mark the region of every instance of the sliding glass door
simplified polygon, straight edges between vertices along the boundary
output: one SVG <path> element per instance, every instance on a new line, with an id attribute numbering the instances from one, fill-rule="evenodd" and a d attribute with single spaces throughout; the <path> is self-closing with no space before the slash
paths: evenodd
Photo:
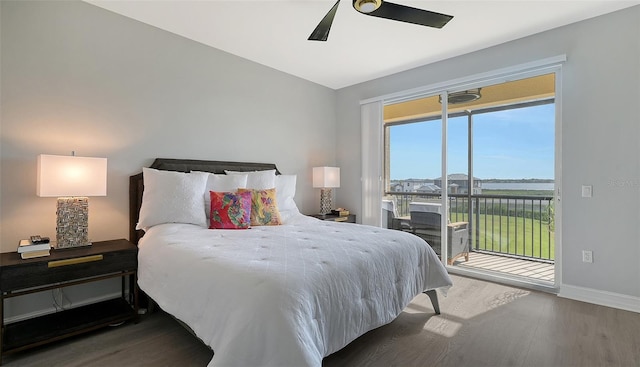
<path id="1" fill-rule="evenodd" d="M 555 72 L 549 72 L 474 85 L 384 106 L 386 199 L 396 202 L 396 229 L 411 231 L 429 242 L 447 264 L 463 271 L 478 272 L 550 285 L 554 283 L 555 237 L 555 169 L 556 121 Z M 441 220 L 434 229 L 434 218 Z"/>

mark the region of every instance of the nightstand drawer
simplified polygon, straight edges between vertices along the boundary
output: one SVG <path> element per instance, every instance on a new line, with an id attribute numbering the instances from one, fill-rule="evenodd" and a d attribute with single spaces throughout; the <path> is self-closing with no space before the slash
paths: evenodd
<path id="1" fill-rule="evenodd" d="M 137 268 L 137 256 L 136 251 L 123 251 L 107 252 L 100 254 L 70 257 L 60 256 L 46 261 L 42 260 L 30 263 L 24 263 L 12 266 L 3 266 L 0 281 L 0 290 L 8 291 L 38 286 L 45 284 L 64 282 L 87 277 L 98 276 L 125 270 L 133 270 Z M 57 250 L 65 252 L 73 250 Z"/>

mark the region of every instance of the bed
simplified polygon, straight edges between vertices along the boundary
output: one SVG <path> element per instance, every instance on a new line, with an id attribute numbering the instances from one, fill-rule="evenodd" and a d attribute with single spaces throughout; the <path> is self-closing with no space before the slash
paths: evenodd
<path id="1" fill-rule="evenodd" d="M 131 240 L 139 245 L 138 286 L 164 310 L 188 326 L 215 353 L 209 366 L 321 366 L 324 357 L 339 350 L 366 332 L 393 321 L 414 297 L 424 292 L 431 299 L 435 313 L 439 313 L 436 290 L 449 288 L 453 284 L 437 256 L 427 243 L 409 233 L 356 224 L 323 221 L 300 214 L 293 200 L 295 193 L 295 176 L 281 175 L 273 164 L 167 159 L 157 159 L 147 170 L 130 178 Z M 168 170 L 167 175 L 194 175 L 196 171 L 221 175 L 228 171 L 243 172 L 270 171 L 280 178 L 275 180 L 277 203 L 282 203 L 282 225 L 253 226 L 247 230 L 212 229 L 180 219 L 175 221 L 160 218 L 158 223 L 147 226 L 152 192 L 158 193 L 153 174 Z M 183 193 L 172 192 L 161 195 L 172 200 Z"/>

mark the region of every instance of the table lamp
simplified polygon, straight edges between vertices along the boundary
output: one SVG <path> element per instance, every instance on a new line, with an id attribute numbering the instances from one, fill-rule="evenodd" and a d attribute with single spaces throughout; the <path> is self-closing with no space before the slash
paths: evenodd
<path id="1" fill-rule="evenodd" d="M 313 188 L 321 188 L 321 215 L 325 215 L 331 213 L 332 207 L 332 188 L 336 188 L 340 187 L 340 167 L 313 167 Z"/>
<path id="2" fill-rule="evenodd" d="M 37 157 L 37 197 L 58 197 L 57 203 L 56 248 L 70 248 L 91 245 L 88 236 L 88 196 L 106 196 L 107 176 L 107 159 L 105 158 L 47 155 L 42 154 Z"/>

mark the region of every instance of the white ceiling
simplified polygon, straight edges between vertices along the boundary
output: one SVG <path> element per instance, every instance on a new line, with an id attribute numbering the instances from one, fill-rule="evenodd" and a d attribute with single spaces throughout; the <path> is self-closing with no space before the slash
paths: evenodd
<path id="1" fill-rule="evenodd" d="M 307 39 L 315 27 L 333 5 L 336 0 L 204 0 L 197 1 L 179 0 L 120 0 L 86 0 L 92 4 L 233 54 L 331 88 L 337 89 L 488 47 L 557 27 L 639 4 L 640 1 L 589 0 L 523 1 L 488 1 L 480 0 L 458 1 L 412 1 L 396 0 L 391 2 L 452 15 L 453 19 L 442 30 L 363 15 L 354 10 L 350 0 L 341 1 L 327 42 L 309 41 Z"/>

